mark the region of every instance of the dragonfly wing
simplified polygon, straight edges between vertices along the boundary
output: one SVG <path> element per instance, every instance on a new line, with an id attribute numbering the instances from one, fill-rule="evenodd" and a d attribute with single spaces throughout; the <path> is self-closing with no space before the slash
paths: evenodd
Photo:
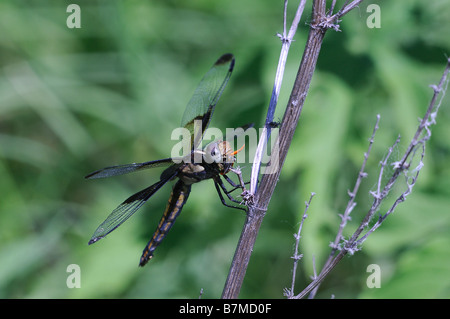
<path id="1" fill-rule="evenodd" d="M 167 166 L 173 164 L 173 160 L 170 158 L 166 158 L 168 159 L 163 159 L 159 160 L 146 162 L 142 163 L 137 163 L 127 164 L 115 166 L 106 167 L 102 169 L 93 172 L 84 177 L 87 179 L 94 179 L 110 177 L 129 173 L 145 169 Z"/>
<path id="2" fill-rule="evenodd" d="M 205 75 L 199 84 L 194 93 L 185 110 L 182 120 L 181 125 L 189 130 L 191 134 L 191 149 L 194 149 L 198 147 L 201 141 L 204 132 L 208 126 L 215 107 L 230 77 L 234 67 L 235 60 L 233 54 L 225 54 L 217 60 L 213 66 Z M 200 121 L 201 125 L 199 126 L 196 121 Z"/>
<path id="3" fill-rule="evenodd" d="M 96 230 L 90 240 L 88 244 L 93 244 L 107 235 L 118 227 L 130 217 L 157 191 L 166 183 L 172 178 L 176 176 L 175 172 L 172 176 L 162 179 L 156 183 L 141 191 L 131 196 L 116 208 Z"/>

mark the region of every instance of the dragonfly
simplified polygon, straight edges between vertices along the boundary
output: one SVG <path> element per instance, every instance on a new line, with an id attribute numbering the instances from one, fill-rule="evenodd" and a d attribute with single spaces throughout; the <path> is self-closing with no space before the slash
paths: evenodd
<path id="1" fill-rule="evenodd" d="M 214 109 L 230 78 L 236 61 L 232 54 L 223 54 L 215 63 L 202 79 L 188 103 L 182 118 L 181 126 L 189 131 L 190 153 L 180 158 L 168 158 L 140 163 L 136 163 L 107 167 L 93 172 L 84 177 L 88 179 L 95 179 L 115 176 L 157 167 L 168 167 L 161 173 L 159 181 L 129 197 L 116 208 L 110 214 L 96 229 L 88 244 L 92 244 L 98 241 L 119 227 L 150 199 L 161 188 L 170 181 L 177 179 L 174 185 L 163 214 L 152 237 L 144 249 L 139 264 L 142 268 L 153 256 L 155 250 L 164 239 L 182 210 L 190 194 L 192 185 L 207 179 L 212 179 L 221 201 L 224 206 L 241 209 L 246 211 L 245 207 L 227 204 L 223 193 L 231 202 L 242 204 L 230 194 L 237 189 L 245 187 L 238 170 L 233 169 L 233 165 L 236 160 L 236 154 L 245 147 L 233 152 L 229 142 L 225 139 L 209 143 L 204 149 L 199 149 L 204 134 L 210 122 Z M 239 175 L 240 184 L 236 183 L 226 175 L 230 170 Z M 222 179 L 228 182 L 233 188 L 228 191 Z M 244 130 L 252 125 L 247 125 Z"/>

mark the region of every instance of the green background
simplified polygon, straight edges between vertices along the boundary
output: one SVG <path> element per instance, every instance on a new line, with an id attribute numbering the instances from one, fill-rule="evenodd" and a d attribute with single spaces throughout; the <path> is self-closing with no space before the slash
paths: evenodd
<path id="1" fill-rule="evenodd" d="M 172 230 L 146 268 L 138 268 L 138 260 L 165 207 L 171 185 L 160 191 L 132 218 L 106 238 L 92 246 L 86 245 L 95 229 L 119 203 L 132 194 L 156 182 L 160 169 L 103 180 L 86 181 L 82 176 L 105 166 L 167 158 L 174 143 L 169 136 L 179 124 L 184 108 L 201 77 L 221 54 L 231 51 L 236 57 L 236 68 L 213 116 L 212 127 L 234 127 L 250 122 L 261 128 L 269 101 L 280 48 L 276 33 L 282 32 L 283 1 L 209 1 L 77 1 L 81 8 L 81 29 L 68 29 L 66 6 L 76 1 L 1 1 L 0 6 L 0 298 L 197 298 L 201 288 L 205 299 L 220 297 L 245 216 L 242 212 L 221 206 L 211 180 L 195 185 L 188 202 Z M 348 199 L 346 190 L 352 188 L 378 113 L 382 118 L 367 170 L 369 176 L 363 183 L 345 236 L 349 236 L 372 204 L 369 191 L 375 188 L 379 163 L 399 133 L 403 139 L 395 151 L 393 161 L 401 156 L 433 94 L 428 85 L 438 83 L 450 50 L 450 1 L 367 1 L 347 15 L 340 24 L 342 32 L 327 32 L 300 123 L 255 246 L 240 296 L 244 298 L 283 298 L 283 289 L 291 285 L 294 235 L 310 193 L 316 192 L 305 223 L 299 248 L 304 255 L 297 273 L 296 294 L 311 280 L 314 259 L 318 271 L 325 260 Z M 411 195 L 366 242 L 358 254 L 344 259 L 321 286 L 318 298 L 450 298 L 450 100 L 448 96 L 443 101 L 418 182 Z M 309 1 L 289 54 L 276 119 L 281 119 L 301 58 L 310 19 Z M 368 3 L 378 3 L 381 9 L 381 29 L 369 29 L 366 25 Z M 366 284 L 368 264 L 381 266 L 381 289 L 369 289 Z M 69 264 L 79 264 L 81 271 L 81 288 L 67 288 Z M 298 3 L 290 1 L 288 15 L 289 24 Z M 383 213 L 396 198 L 393 194 L 382 208 Z M 247 175 L 251 164 L 241 166 Z"/>

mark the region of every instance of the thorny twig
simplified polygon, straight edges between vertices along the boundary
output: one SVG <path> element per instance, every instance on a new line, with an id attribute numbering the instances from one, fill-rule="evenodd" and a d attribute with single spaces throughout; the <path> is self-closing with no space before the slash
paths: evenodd
<path id="1" fill-rule="evenodd" d="M 383 174 L 393 150 L 400 140 L 399 136 L 391 147 L 390 147 L 386 156 L 380 163 L 380 172 L 378 176 L 377 190 L 370 192 L 374 199 L 372 205 L 361 223 L 350 239 L 346 240 L 343 239 L 341 244 L 331 249 L 339 249 L 339 254 L 327 262 L 319 275 L 299 294 L 293 298 L 303 298 L 320 284 L 329 273 L 347 253 L 352 254 L 359 250 L 361 245 L 381 224 L 411 192 L 417 181 L 419 173 L 423 166 L 423 159 L 425 155 L 425 142 L 429 140 L 431 136 L 431 125 L 436 124 L 436 117 L 449 82 L 448 75 L 450 71 L 450 59 L 448 59 L 447 64 L 440 81 L 438 85 L 432 85 L 433 91 L 433 95 L 424 117 L 420 122 L 416 132 L 403 156 L 401 160 L 393 163 L 394 172 L 384 186 L 382 186 L 382 178 Z M 403 173 L 406 179 L 407 188 L 395 201 L 385 214 L 381 214 L 377 222 L 362 236 L 360 236 L 363 231 L 369 224 L 369 222 L 373 216 L 379 209 L 382 202 L 390 192 L 398 177 Z M 412 162 L 417 151 L 421 151 L 420 160 L 416 167 L 412 169 Z M 412 172 L 412 176 L 408 176 L 408 172 Z M 437 101 L 440 94 L 440 99 L 437 103 Z"/>
<path id="2" fill-rule="evenodd" d="M 261 200 L 260 194 L 266 194 L 270 197 L 269 192 L 263 191 L 268 184 L 264 185 L 257 191 L 258 178 L 261 158 L 265 145 L 260 143 L 255 156 L 250 187 L 250 192 L 247 192 L 243 198 L 249 208 L 239 240 L 222 294 L 223 299 L 237 298 L 246 272 L 255 241 L 267 208 L 268 204 Z M 291 27 L 288 34 L 284 34 L 282 38 L 282 48 L 279 60 L 281 64 L 278 68 L 274 86 L 274 90 L 269 107 L 268 115 L 262 136 L 262 139 L 268 139 L 270 133 L 271 121 L 273 124 L 273 117 L 284 71 L 284 66 L 289 48 L 297 29 L 298 24 L 302 15 L 304 6 L 307 0 L 301 0 Z M 279 170 L 272 175 L 278 176 Z M 317 57 L 315 57 L 311 60 L 315 61 Z M 288 2 L 285 1 L 285 8 Z M 284 33 L 286 32 L 286 28 L 284 28 Z"/>
<path id="3" fill-rule="evenodd" d="M 308 37 L 297 74 L 281 124 L 278 137 L 275 143 L 276 149 L 270 153 L 270 163 L 277 163 L 268 175 L 266 170 L 258 184 L 259 169 L 261 160 L 261 155 L 267 142 L 273 122 L 274 109 L 278 96 L 274 89 L 276 99 L 272 100 L 269 108 L 264 131 L 261 138 L 267 140 L 259 145 L 255 157 L 251 180 L 250 191 L 245 194 L 244 199 L 249 208 L 223 291 L 222 298 L 237 298 L 246 272 L 255 241 L 277 183 L 297 126 L 316 66 L 326 29 L 332 28 L 338 30 L 337 21 L 359 4 L 362 0 L 347 1 L 342 9 L 334 15 L 327 17 L 326 8 L 326 0 L 313 0 L 311 22 Z M 282 38 L 282 52 L 280 56 L 280 61 L 286 61 L 282 56 L 288 49 L 303 11 L 306 0 L 300 0 L 293 24 L 287 36 L 288 42 L 285 37 L 286 27 Z M 284 69 L 284 65 L 276 71 Z M 281 80 L 275 82 L 281 84 Z"/>
<path id="4" fill-rule="evenodd" d="M 346 1 L 342 7 L 337 13 L 333 14 L 334 9 L 336 4 L 336 0 L 333 0 L 329 10 L 327 14 L 323 16 L 320 22 L 315 27 L 326 29 L 333 29 L 338 32 L 341 31 L 339 26 L 340 18 L 359 5 L 363 0 L 355 0 L 349 3 L 349 0 Z"/>
<path id="5" fill-rule="evenodd" d="M 293 269 L 293 273 L 291 287 L 290 289 L 286 288 L 284 294 L 286 297 L 291 298 L 294 296 L 294 291 L 295 279 L 297 267 L 299 261 L 303 256 L 304 255 L 299 253 L 299 246 L 303 224 L 308 215 L 307 216 L 307 212 L 311 203 L 313 197 L 314 197 L 315 193 L 311 193 L 309 200 L 309 201 L 305 202 L 305 208 L 302 219 L 301 218 L 300 225 L 298 231 L 294 236 L 295 240 L 295 245 L 294 254 L 292 257 L 293 261 L 294 259 Z"/>
<path id="6" fill-rule="evenodd" d="M 325 268 L 329 265 L 336 253 L 339 249 L 339 244 L 343 238 L 342 236 L 344 228 L 347 224 L 347 221 L 351 220 L 350 215 L 356 205 L 355 198 L 357 194 L 363 178 L 365 178 L 368 176 L 365 170 L 366 165 L 369 158 L 373 143 L 374 143 L 375 135 L 379 127 L 380 116 L 378 113 L 376 123 L 373 130 L 371 138 L 369 140 L 369 144 L 368 149 L 366 153 L 364 153 L 364 159 L 359 172 L 354 186 L 352 191 L 347 191 L 350 198 L 348 202 L 345 210 L 343 214 L 338 214 L 341 218 L 341 222 L 336 236 L 334 241 L 330 243 L 330 247 L 332 248 L 331 252 L 323 268 Z M 313 298 L 315 295 L 319 286 L 317 286 L 310 294 L 309 298 Z"/>
<path id="7" fill-rule="evenodd" d="M 253 196 L 257 190 L 258 177 L 261 165 L 262 155 L 266 147 L 271 128 L 269 124 L 274 122 L 273 120 L 281 88 L 285 67 L 290 46 L 293 41 L 294 36 L 296 32 L 305 6 L 306 0 L 301 0 L 288 33 L 286 28 L 287 14 L 287 7 L 288 1 L 285 0 L 284 4 L 283 25 L 283 34 L 276 34 L 281 39 L 282 45 L 271 97 L 266 118 L 265 126 L 260 138 L 253 162 L 250 189 L 250 195 Z"/>
<path id="8" fill-rule="evenodd" d="M 393 175 L 398 176 L 402 173 L 404 174 L 406 181 L 407 189 L 397 198 L 392 206 L 384 215 L 380 215 L 379 219 L 366 234 L 359 239 L 356 243 L 358 245 L 362 244 L 370 234 L 376 230 L 381 224 L 395 209 L 401 202 L 405 201 L 406 197 L 410 194 L 417 180 L 419 173 L 423 166 L 423 159 L 425 155 L 425 144 L 431 137 L 431 130 L 430 126 L 436 124 L 437 113 L 440 107 L 448 85 L 449 79 L 448 81 L 447 76 L 450 71 L 450 59 L 448 59 L 448 63 L 443 75 L 438 86 L 434 85 L 431 86 L 434 92 L 432 99 L 424 117 L 420 122 L 419 126 L 413 138 L 401 160 L 392 164 L 395 170 Z M 413 176 L 408 176 L 408 172 L 410 172 L 415 153 L 419 150 L 421 150 L 420 159 L 418 164 L 411 172 Z M 387 185 L 393 184 L 395 181 L 394 176 L 388 181 Z M 376 199 L 384 194 L 378 193 L 373 195 Z M 442 91 L 441 98 L 437 104 L 436 103 L 438 96 Z M 420 138 L 423 132 L 424 136 Z"/>

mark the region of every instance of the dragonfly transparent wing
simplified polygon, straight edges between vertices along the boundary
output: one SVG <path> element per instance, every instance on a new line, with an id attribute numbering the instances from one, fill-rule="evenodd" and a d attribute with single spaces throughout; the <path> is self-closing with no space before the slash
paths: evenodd
<path id="1" fill-rule="evenodd" d="M 168 176 L 165 178 L 137 193 L 131 196 L 116 208 L 96 230 L 88 243 L 90 244 L 94 243 L 101 239 L 117 228 L 136 212 L 149 198 L 165 184 L 171 179 L 176 176 L 177 172 L 175 172 L 172 176 Z"/>
<path id="2" fill-rule="evenodd" d="M 163 159 L 159 160 L 146 162 L 142 163 L 137 163 L 127 164 L 115 166 L 106 167 L 102 169 L 93 172 L 84 177 L 87 179 L 94 179 L 110 177 L 120 175 L 126 174 L 137 171 L 151 168 L 168 166 L 174 163 L 171 158 L 166 158 L 168 159 Z"/>
<path id="3" fill-rule="evenodd" d="M 197 148 L 201 141 L 204 132 L 207 128 L 209 124 L 215 107 L 228 82 L 234 67 L 235 60 L 233 54 L 224 54 L 218 59 L 209 71 L 205 74 L 187 105 L 182 120 L 181 125 L 189 130 L 191 134 L 191 149 Z"/>

